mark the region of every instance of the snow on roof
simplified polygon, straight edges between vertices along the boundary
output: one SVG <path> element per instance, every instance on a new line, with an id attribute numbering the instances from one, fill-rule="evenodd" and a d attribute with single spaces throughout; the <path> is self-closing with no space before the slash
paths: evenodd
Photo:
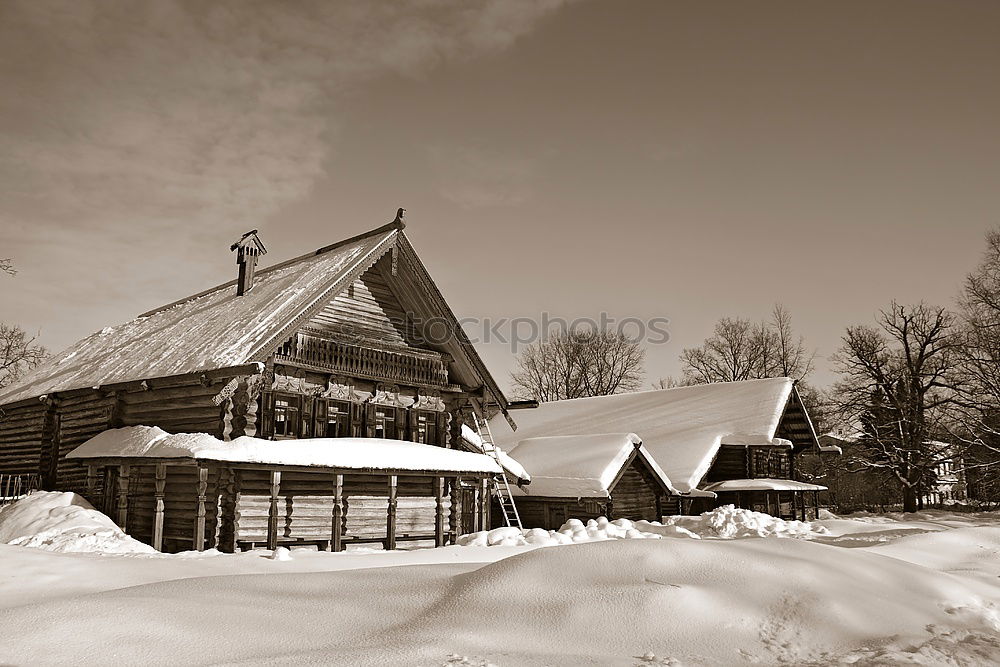
<path id="1" fill-rule="evenodd" d="M 774 436 L 793 388 L 793 381 L 786 377 L 739 382 L 719 383 L 542 403 L 536 408 L 517 410 L 515 416 L 519 427 L 515 433 L 500 415 L 489 423 L 496 439 L 533 474 L 533 487 L 540 474 L 514 444 L 531 438 L 600 433 L 636 433 L 642 440 L 643 446 L 681 493 L 692 492 L 708 470 L 721 443 L 783 444 Z M 554 461 L 554 467 L 572 465 L 572 460 Z"/>
<path id="2" fill-rule="evenodd" d="M 643 448 L 641 439 L 634 433 L 603 434 L 539 437 L 521 440 L 511 453 L 533 474 L 531 484 L 522 491 L 523 495 L 532 496 L 582 498 L 588 497 L 609 498 L 611 486 L 618 474 L 633 452 L 637 447 L 650 464 L 654 472 L 667 488 L 673 490 L 671 482 Z"/>
<path id="3" fill-rule="evenodd" d="M 820 491 L 827 490 L 827 487 L 793 480 L 783 479 L 757 478 L 759 479 L 736 479 L 717 482 L 706 485 L 703 489 L 714 492 L 733 491 L 769 490 L 784 491 Z"/>
<path id="4" fill-rule="evenodd" d="M 205 433 L 190 433 L 170 434 L 157 427 L 134 426 L 107 430 L 88 440 L 68 454 L 67 458 L 79 459 L 96 458 L 186 458 L 241 463 L 357 469 L 403 470 L 447 472 L 467 472 L 495 474 L 501 472 L 500 466 L 489 456 L 406 441 L 365 438 L 321 438 L 273 441 L 243 436 L 231 441 L 223 441 Z"/>
<path id="5" fill-rule="evenodd" d="M 53 357 L 0 394 L 0 405 L 53 392 L 239 365 L 246 363 L 301 313 L 324 297 L 332 298 L 330 291 L 339 286 L 346 287 L 345 278 L 359 267 L 364 268 L 390 246 L 399 228 L 380 229 L 344 243 L 271 267 L 258 270 L 253 289 L 244 296 L 236 296 L 235 282 L 230 282 L 121 324 L 93 334 Z"/>
<path id="6" fill-rule="evenodd" d="M 498 459 L 503 468 L 510 474 L 514 476 L 523 483 L 530 482 L 531 476 L 520 463 L 511 457 L 501 448 L 494 445 Z M 461 429 L 461 435 L 463 440 L 480 453 L 487 454 L 484 444 L 479 434 L 463 422 Z"/>

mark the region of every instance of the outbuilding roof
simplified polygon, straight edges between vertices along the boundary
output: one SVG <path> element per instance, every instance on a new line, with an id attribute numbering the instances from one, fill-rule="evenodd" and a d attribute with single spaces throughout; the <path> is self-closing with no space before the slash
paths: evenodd
<path id="1" fill-rule="evenodd" d="M 640 456 L 664 488 L 676 493 L 669 479 L 643 449 L 641 440 L 634 432 L 584 435 L 539 437 L 521 440 L 511 454 L 532 473 L 531 484 L 521 490 L 520 495 L 550 497 L 589 498 L 608 498 L 624 466 L 630 462 L 633 456 Z"/>
<path id="2" fill-rule="evenodd" d="M 634 433 L 640 438 L 645 449 L 678 491 L 688 493 L 696 489 L 711 465 L 722 444 L 744 445 L 816 446 L 815 434 L 790 378 L 773 378 L 739 382 L 709 384 L 543 403 L 537 407 L 516 410 L 514 415 L 520 428 L 513 432 L 501 416 L 490 421 L 495 439 L 532 474 L 532 486 L 537 484 L 540 474 L 522 452 L 520 443 L 535 438 L 603 433 Z M 565 475 L 575 464 L 573 460 L 555 458 L 550 476 Z M 789 426 L 792 416 L 796 423 Z"/>

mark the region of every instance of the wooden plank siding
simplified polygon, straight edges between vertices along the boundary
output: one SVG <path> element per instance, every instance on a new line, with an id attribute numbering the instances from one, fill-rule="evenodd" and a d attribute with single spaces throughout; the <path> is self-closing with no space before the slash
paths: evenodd
<path id="1" fill-rule="evenodd" d="M 313 543 L 330 541 L 333 531 L 333 518 L 335 510 L 334 474 L 322 472 L 286 472 L 282 473 L 278 494 L 278 543 L 306 542 Z M 387 510 L 389 499 L 387 475 L 342 474 L 342 523 L 341 538 L 346 545 L 354 541 L 364 541 L 367 546 L 378 546 L 387 535 Z M 414 536 L 423 536 L 433 546 L 437 525 L 436 477 L 401 476 L 397 477 L 396 538 L 408 539 Z M 263 470 L 237 470 L 239 495 L 237 501 L 237 542 L 263 544 L 267 539 L 270 496 L 270 474 Z M 441 502 L 444 512 L 442 525 L 445 533 L 451 530 L 450 516 L 451 496 L 443 493 Z"/>
<path id="2" fill-rule="evenodd" d="M 636 457 L 626 468 L 618 481 L 611 490 L 611 519 L 624 518 L 634 520 L 660 520 L 661 516 L 660 511 L 663 493 L 647 466 Z"/>
<path id="3" fill-rule="evenodd" d="M 421 348 L 422 343 L 404 308 L 383 277 L 382 268 L 389 258 L 385 257 L 368 270 L 345 290 L 336 296 L 306 323 L 304 328 L 328 334 L 336 338 L 342 338 L 346 335 L 366 338 L 385 344 Z"/>

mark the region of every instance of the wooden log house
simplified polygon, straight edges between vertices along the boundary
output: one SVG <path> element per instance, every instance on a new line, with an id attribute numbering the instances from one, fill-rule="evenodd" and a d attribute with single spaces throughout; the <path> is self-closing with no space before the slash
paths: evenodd
<path id="1" fill-rule="evenodd" d="M 497 441 L 532 473 L 532 484 L 523 490 L 526 498 L 530 499 L 541 489 L 539 471 L 527 463 L 539 455 L 521 448 L 536 438 L 558 443 L 554 436 L 584 442 L 588 434 L 632 432 L 640 438 L 649 456 L 663 471 L 674 494 L 662 502 L 663 515 L 699 513 L 727 503 L 789 519 L 814 519 L 818 508 L 817 493 L 826 488 L 797 478 L 796 458 L 804 452 L 820 449 L 816 434 L 793 381 L 787 377 L 752 381 L 720 383 L 526 405 L 514 413 L 519 426 L 516 433 L 500 418 L 490 421 Z M 567 454 L 550 456 L 546 475 L 571 477 L 578 462 L 567 444 Z M 566 497 L 538 499 L 560 516 Z"/>
<path id="2" fill-rule="evenodd" d="M 166 503 L 164 536 L 170 533 L 173 488 L 186 488 L 184 506 L 201 512 L 201 498 L 232 482 L 232 472 L 216 466 L 157 462 L 116 468 L 117 473 L 88 478 L 86 465 L 66 454 L 104 430 L 135 425 L 157 426 L 171 433 L 205 433 L 226 441 L 249 435 L 277 441 L 306 438 L 373 438 L 421 443 L 444 448 L 462 447 L 461 426 L 469 411 L 507 414 L 507 402 L 406 237 L 401 209 L 394 222 L 270 267 L 255 268 L 266 249 L 253 231 L 233 245 L 240 273 L 237 279 L 146 313 L 125 324 L 106 328 L 76 343 L 0 393 L 0 474 L 40 474 L 43 488 L 76 491 L 105 508 L 122 497 L 115 491 L 125 483 L 150 489 L 143 503 Z M 450 531 L 464 532 L 487 524 L 474 507 L 482 482 L 447 476 L 441 502 L 454 504 L 459 522 Z M 273 471 L 247 469 L 243 481 L 263 493 Z M 296 470 L 285 475 L 277 495 L 309 483 Z M 427 482 L 425 510 L 433 523 L 437 490 Z M 382 479 L 375 502 L 390 505 L 394 496 Z M 206 510 L 207 532 L 218 509 Z M 344 484 L 364 483 L 345 476 Z M 333 490 L 322 502 L 333 502 Z"/>

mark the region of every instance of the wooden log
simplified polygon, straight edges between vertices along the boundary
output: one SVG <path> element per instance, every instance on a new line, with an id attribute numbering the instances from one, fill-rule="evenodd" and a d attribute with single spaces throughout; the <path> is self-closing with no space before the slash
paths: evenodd
<path id="1" fill-rule="evenodd" d="M 389 492 L 387 514 L 387 527 L 385 549 L 390 550 L 395 549 L 396 543 L 396 525 L 397 503 L 397 484 L 398 480 L 396 475 L 389 475 Z"/>
<path id="2" fill-rule="evenodd" d="M 120 528 L 124 531 L 126 530 L 128 507 L 128 494 L 129 486 L 130 466 L 126 464 L 119 465 L 118 490 L 118 511 L 117 522 Z"/>
<path id="3" fill-rule="evenodd" d="M 95 497 L 97 478 L 97 466 L 94 464 L 87 464 L 87 479 L 86 484 L 88 501 L 96 505 L 94 495 Z"/>
<path id="4" fill-rule="evenodd" d="M 166 464 L 162 463 L 157 463 L 155 469 L 154 515 L 153 522 L 152 547 L 161 552 L 163 544 L 164 512 L 164 492 L 166 484 Z"/>
<path id="5" fill-rule="evenodd" d="M 270 474 L 270 489 L 267 534 L 267 548 L 273 550 L 277 548 L 278 499 L 278 495 L 280 488 L 281 472 L 273 469 Z"/>
<path id="6" fill-rule="evenodd" d="M 206 502 L 208 475 L 208 467 L 198 466 L 197 496 L 197 505 L 195 525 L 194 544 L 195 551 L 203 551 L 205 547 L 206 523 Z"/>
<path id="7" fill-rule="evenodd" d="M 445 512 L 444 514 L 444 497 L 445 477 L 437 477 L 434 482 L 435 504 L 435 547 L 443 547 L 445 538 L 444 531 Z"/>
<path id="8" fill-rule="evenodd" d="M 335 552 L 340 552 L 343 548 L 342 542 L 343 524 L 343 483 L 344 477 L 341 473 L 334 475 L 334 500 L 332 517 L 331 538 L 329 549 Z"/>

